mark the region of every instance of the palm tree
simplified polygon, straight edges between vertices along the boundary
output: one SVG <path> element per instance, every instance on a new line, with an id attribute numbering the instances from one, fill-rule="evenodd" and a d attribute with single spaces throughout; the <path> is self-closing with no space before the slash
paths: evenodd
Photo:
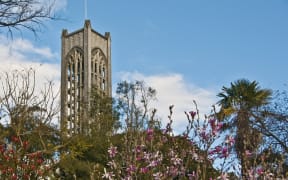
<path id="1" fill-rule="evenodd" d="M 272 91 L 268 89 L 261 89 L 256 81 L 251 82 L 245 79 L 240 79 L 231 84 L 231 87 L 228 88 L 223 85 L 222 92 L 216 95 L 222 99 L 218 103 L 221 107 L 219 113 L 218 113 L 220 120 L 225 120 L 227 123 L 226 129 L 235 130 L 236 128 L 235 146 L 235 150 L 241 164 L 241 173 L 243 177 L 247 175 L 248 166 L 249 166 L 245 152 L 249 151 L 253 152 L 259 145 L 261 141 L 261 134 L 254 126 L 255 119 L 261 110 L 260 107 L 269 103 L 270 98 L 271 100 Z M 259 120 L 259 118 L 256 119 Z"/>

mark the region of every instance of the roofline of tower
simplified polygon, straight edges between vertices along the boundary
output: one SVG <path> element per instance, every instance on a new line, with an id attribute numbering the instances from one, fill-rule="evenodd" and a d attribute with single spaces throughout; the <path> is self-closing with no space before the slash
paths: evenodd
<path id="1" fill-rule="evenodd" d="M 85 20 L 84 28 L 82 28 L 78 30 L 74 31 L 70 33 L 68 33 L 67 29 L 63 29 L 62 32 L 62 36 L 68 37 L 78 33 L 84 31 L 86 23 L 87 24 L 91 25 L 90 24 L 90 20 Z M 95 33 L 104 39 L 108 40 L 110 38 L 110 34 L 109 32 L 105 32 L 105 35 L 103 35 L 95 30 L 91 28 L 91 30 L 94 34 Z"/>

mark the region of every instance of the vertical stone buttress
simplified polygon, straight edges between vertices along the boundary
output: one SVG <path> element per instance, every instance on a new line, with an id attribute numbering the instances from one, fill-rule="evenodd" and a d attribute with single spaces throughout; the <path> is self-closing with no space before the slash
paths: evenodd
<path id="1" fill-rule="evenodd" d="M 84 28 L 69 34 L 67 30 L 63 30 L 61 39 L 62 43 L 61 52 L 61 108 L 61 120 L 60 124 L 62 132 L 66 133 L 71 136 L 71 135 L 79 133 L 88 133 L 90 121 L 88 117 L 88 113 L 90 98 L 91 88 L 95 88 L 103 94 L 111 97 L 111 42 L 110 33 L 106 32 L 104 36 L 92 29 L 89 20 L 85 20 Z"/>

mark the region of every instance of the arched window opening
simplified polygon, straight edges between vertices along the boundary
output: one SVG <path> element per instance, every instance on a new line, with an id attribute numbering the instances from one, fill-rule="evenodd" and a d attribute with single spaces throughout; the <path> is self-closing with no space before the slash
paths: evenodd
<path id="1" fill-rule="evenodd" d="M 68 65 L 67 72 L 68 78 L 71 74 L 71 72 L 70 63 Z"/>
<path id="2" fill-rule="evenodd" d="M 84 65 L 83 54 L 81 50 L 80 49 L 74 48 L 69 53 L 67 57 L 68 62 L 67 63 L 67 75 L 68 79 L 67 84 L 67 97 L 66 95 L 67 101 L 67 117 L 69 121 L 69 123 L 67 122 L 71 133 L 76 131 L 80 127 L 79 120 L 78 116 L 80 115 L 80 101 L 78 101 L 82 94 L 83 89 L 84 75 L 84 69 L 85 69 Z"/>
<path id="3" fill-rule="evenodd" d="M 102 78 L 105 78 L 105 68 L 103 66 L 101 74 Z"/>
<path id="4" fill-rule="evenodd" d="M 102 81 L 101 88 L 104 92 L 105 89 L 105 80 L 103 79 Z"/>

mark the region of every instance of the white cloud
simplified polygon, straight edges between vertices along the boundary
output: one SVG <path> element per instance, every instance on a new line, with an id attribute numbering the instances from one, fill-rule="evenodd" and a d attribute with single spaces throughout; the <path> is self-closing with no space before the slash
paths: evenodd
<path id="1" fill-rule="evenodd" d="M 36 75 L 35 80 L 35 86 L 36 94 L 40 93 L 40 92 L 48 81 L 53 81 L 54 85 L 54 90 L 53 88 L 54 93 L 58 92 L 60 87 L 60 64 L 51 63 L 56 61 L 48 61 L 51 59 L 56 59 L 56 55 L 54 55 L 48 47 L 37 47 L 27 40 L 23 39 L 18 39 L 10 40 L 0 35 L 0 81 L 3 81 L 2 77 L 4 77 L 2 73 L 10 72 L 16 70 L 18 71 L 27 70 L 31 68 L 35 70 Z"/>
<path id="2" fill-rule="evenodd" d="M 43 58 L 50 59 L 55 58 L 55 53 L 54 55 L 48 47 L 39 48 L 33 45 L 30 41 L 23 39 L 17 39 L 13 41 L 9 43 L 10 42 L 6 42 L 6 46 L 7 44 L 9 48 L 12 53 L 21 53 L 25 54 L 29 53 L 33 53 L 33 54 L 42 56 Z"/>
<path id="3" fill-rule="evenodd" d="M 43 61 L 43 57 L 46 60 L 52 60 L 56 58 L 56 53 L 52 53 L 49 47 L 38 47 L 32 44 L 30 40 L 20 38 L 14 39 L 12 40 L 8 39 L 4 36 L 0 36 L 0 44 L 1 50 L 0 48 L 1 53 L 0 56 L 3 62 L 3 56 L 7 56 L 8 57 L 5 57 L 13 60 L 30 61 L 39 61 Z M 31 59 L 31 57 L 34 58 L 36 57 L 36 59 Z"/>
<path id="4" fill-rule="evenodd" d="M 41 88 L 45 82 L 52 80 L 57 84 L 59 90 L 60 84 L 60 64 L 51 63 L 50 59 L 55 59 L 55 56 L 48 47 L 42 47 L 44 48 L 34 46 L 30 41 L 23 39 L 18 39 L 10 40 L 0 35 L 0 72 L 9 72 L 13 70 L 26 70 L 31 68 L 35 70 L 36 74 L 36 78 L 35 79 L 37 88 Z"/>
<path id="5" fill-rule="evenodd" d="M 216 91 L 208 89 L 204 89 L 184 80 L 183 75 L 174 73 L 170 74 L 158 75 L 152 75 L 148 76 L 137 72 L 122 72 L 120 74 L 121 80 L 141 80 L 145 81 L 147 85 L 152 87 L 156 89 L 157 93 L 157 101 L 151 105 L 157 109 L 157 114 L 161 117 L 162 121 L 161 120 L 162 125 L 166 125 L 168 121 L 169 110 L 169 106 L 173 104 L 174 105 L 173 112 L 173 127 L 176 132 L 181 132 L 186 128 L 187 120 L 184 111 L 188 112 L 195 109 L 193 102 L 194 99 L 197 102 L 198 108 L 203 119 L 204 114 L 209 114 L 212 108 L 212 106 L 216 101 Z"/>

